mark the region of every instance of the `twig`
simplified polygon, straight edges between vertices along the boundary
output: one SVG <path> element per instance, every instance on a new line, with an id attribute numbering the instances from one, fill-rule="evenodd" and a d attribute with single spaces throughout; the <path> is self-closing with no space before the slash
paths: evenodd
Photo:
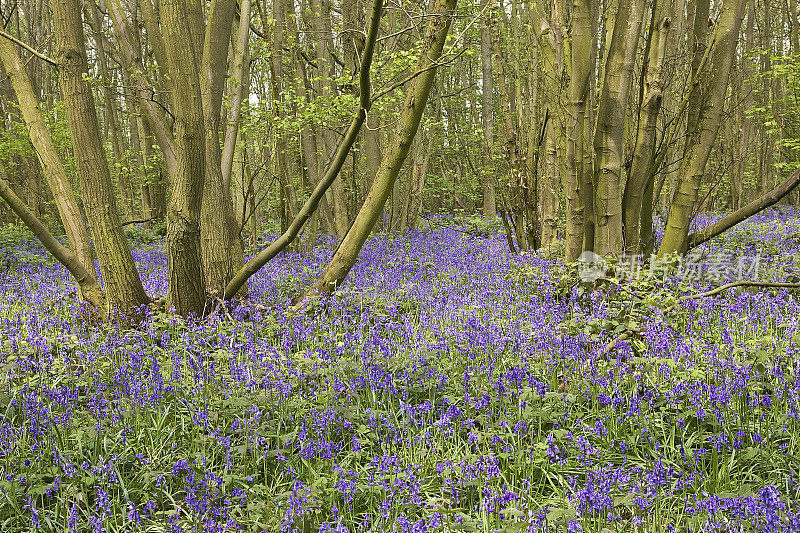
<path id="1" fill-rule="evenodd" d="M 793 288 L 800 289 L 800 283 L 776 282 L 735 281 L 735 282 L 728 283 L 711 290 L 693 295 L 685 296 L 680 299 L 682 301 L 711 296 L 732 288 L 739 286 L 759 287 L 768 288 Z"/>
<path id="2" fill-rule="evenodd" d="M 722 285 L 711 290 L 696 294 L 683 296 L 677 301 L 680 302 L 707 297 L 715 295 L 729 289 L 741 286 L 769 288 L 789 288 L 800 289 L 800 283 L 777 282 L 737 281 Z M 630 339 L 634 334 L 641 333 L 641 329 L 637 328 L 629 328 L 607 343 L 599 355 L 605 355 L 617 346 L 618 343 Z M 676 310 L 678 306 L 678 302 L 664 309 L 665 314 Z"/>
<path id="3" fill-rule="evenodd" d="M 0 30 L 0 36 L 5 38 L 20 46 L 35 56 L 44 61 L 52 65 L 57 67 L 58 63 L 54 60 L 47 56 L 39 52 L 29 45 L 13 36 L 1 29 Z"/>
<path id="4" fill-rule="evenodd" d="M 609 342 L 599 354 L 601 356 L 606 354 L 616 347 L 616 345 L 620 342 L 627 340 L 633 336 L 634 334 L 641 333 L 641 329 L 637 328 L 633 328 L 625 331 L 620 334 Z"/>
<path id="5" fill-rule="evenodd" d="M 154 216 L 149 218 L 140 220 L 135 220 L 127 221 L 120 224 L 124 227 L 133 224 L 146 223 L 157 219 L 158 217 Z"/>
<path id="6" fill-rule="evenodd" d="M 383 96 L 408 83 L 424 73 L 431 70 L 436 69 L 441 66 L 447 65 L 453 62 L 461 56 L 467 51 L 466 47 L 457 54 L 451 58 L 444 61 L 435 62 L 435 63 L 427 67 L 416 72 L 402 80 L 391 85 L 373 95 L 370 101 L 373 103 Z"/>

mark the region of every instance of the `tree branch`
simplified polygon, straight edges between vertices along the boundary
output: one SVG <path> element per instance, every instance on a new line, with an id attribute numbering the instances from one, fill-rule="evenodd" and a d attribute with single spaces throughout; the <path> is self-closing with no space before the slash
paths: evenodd
<path id="1" fill-rule="evenodd" d="M 54 60 L 47 56 L 39 52 L 27 44 L 1 29 L 0 30 L 0 37 L 3 37 L 20 46 L 38 58 L 52 65 L 57 67 L 58 63 Z"/>
<path id="2" fill-rule="evenodd" d="M 800 169 L 772 190 L 713 224 L 691 234 L 688 239 L 688 249 L 692 248 L 704 243 L 743 221 L 763 210 L 775 204 L 787 195 L 800 184 Z"/>
<path id="3" fill-rule="evenodd" d="M 711 290 L 693 295 L 684 296 L 681 301 L 703 298 L 715 295 L 729 289 L 741 286 L 769 288 L 800 288 L 800 283 L 778 282 L 767 282 L 745 281 L 737 281 L 722 285 Z"/>
<path id="4" fill-rule="evenodd" d="M 370 78 L 369 71 L 374 53 L 375 43 L 379 29 L 383 0 L 374 0 L 367 41 L 364 48 L 359 76 L 360 90 L 360 105 L 345 136 L 337 148 L 329 168 L 288 228 L 276 241 L 249 260 L 227 285 L 224 295 L 225 300 L 233 298 L 248 279 L 291 243 L 301 231 L 306 221 L 312 216 L 325 193 L 338 176 L 366 118 L 372 103 L 370 96 Z"/>

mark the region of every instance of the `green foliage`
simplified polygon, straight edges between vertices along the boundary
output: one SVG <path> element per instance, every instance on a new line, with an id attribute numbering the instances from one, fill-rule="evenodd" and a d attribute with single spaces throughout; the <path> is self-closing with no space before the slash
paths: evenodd
<path id="1" fill-rule="evenodd" d="M 753 52 L 755 58 L 768 57 L 770 67 L 768 71 L 756 74 L 754 80 L 754 92 L 758 104 L 746 112 L 762 125 L 765 134 L 772 136 L 775 148 L 775 155 L 772 162 L 773 167 L 784 175 L 800 168 L 800 117 L 796 112 L 800 104 L 800 55 L 776 55 L 769 50 L 760 49 Z"/>
<path id="2" fill-rule="evenodd" d="M 132 224 L 125 227 L 125 233 L 131 243 L 132 246 L 151 245 L 156 245 L 163 242 L 166 234 L 166 221 L 163 219 L 154 222 L 152 226 L 148 228 L 141 224 Z"/>
<path id="3" fill-rule="evenodd" d="M 52 259 L 47 255 L 42 253 L 37 239 L 27 227 L 21 224 L 7 224 L 0 227 L 0 274 L 8 274 L 15 271 L 22 266 L 34 266 L 49 263 Z"/>

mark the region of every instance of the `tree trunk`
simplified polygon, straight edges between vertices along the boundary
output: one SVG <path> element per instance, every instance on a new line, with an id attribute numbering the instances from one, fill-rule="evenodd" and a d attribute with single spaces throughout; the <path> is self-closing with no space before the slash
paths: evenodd
<path id="1" fill-rule="evenodd" d="M 754 88 L 753 79 L 755 75 L 755 68 L 752 56 L 754 41 L 755 11 L 755 0 L 748 0 L 747 13 L 747 23 L 744 38 L 744 48 L 741 60 L 742 64 L 740 88 L 743 94 L 743 100 L 741 104 L 740 118 L 741 122 L 741 132 L 739 142 L 739 159 L 732 170 L 735 183 L 743 184 L 752 145 L 752 140 L 754 129 L 753 119 L 748 113 L 755 105 L 753 94 Z M 744 191 L 742 190 L 734 209 L 739 209 L 743 201 Z"/>
<path id="2" fill-rule="evenodd" d="M 490 23 L 490 9 L 486 6 L 493 0 L 483 0 L 481 9 L 485 10 L 482 18 L 481 33 L 481 72 L 482 76 L 481 95 L 481 119 L 485 144 L 486 161 L 482 173 L 483 190 L 482 195 L 482 216 L 493 219 L 497 216 L 494 166 L 492 161 L 494 144 L 493 139 L 493 81 L 492 58 L 492 45 Z"/>
<path id="3" fill-rule="evenodd" d="M 583 250 L 590 250 L 594 242 L 593 193 L 592 189 L 591 166 L 585 164 L 590 128 L 587 111 L 593 87 L 595 60 L 594 32 L 595 34 L 594 14 L 589 0 L 576 0 L 573 8 L 571 57 L 569 94 L 571 113 L 568 130 L 569 138 L 567 145 L 567 169 L 564 189 L 567 197 L 566 218 L 566 239 L 565 262 L 570 263 L 576 261 Z"/>
<path id="4" fill-rule="evenodd" d="M 0 38 L 0 59 L 13 85 L 21 113 L 26 123 L 30 138 L 55 201 L 70 246 L 75 252 L 83 267 L 89 272 L 95 273 L 95 265 L 89 235 L 65 169 L 53 143 L 43 117 L 32 85 L 13 44 L 4 38 Z"/>
<path id="5" fill-rule="evenodd" d="M 205 142 L 202 99 L 196 66 L 198 62 L 186 22 L 188 15 L 184 0 L 160 0 L 160 15 L 169 72 L 172 83 L 172 107 L 175 118 L 174 131 L 176 150 L 176 165 L 171 177 L 171 192 L 167 208 L 167 228 L 166 243 L 168 274 L 167 306 L 182 316 L 203 314 L 206 303 L 206 295 L 201 252 L 200 229 L 200 215 L 203 196 L 205 169 Z"/>
<path id="6" fill-rule="evenodd" d="M 661 256 L 674 252 L 682 253 L 686 250 L 690 223 L 692 219 L 700 185 L 712 147 L 721 123 L 723 106 L 728 87 L 729 77 L 736 51 L 740 28 L 747 0 L 724 0 L 715 32 L 714 47 L 711 53 L 711 62 L 709 75 L 700 83 L 696 83 L 691 89 L 694 94 L 690 97 L 700 101 L 696 126 L 690 129 L 678 178 L 678 187 L 671 204 L 667 226 L 657 255 Z M 695 20 L 695 28 L 700 23 Z M 700 86 L 706 88 L 702 92 Z"/>
<path id="7" fill-rule="evenodd" d="M 125 158 L 123 154 L 121 133 L 117 113 L 117 105 L 111 87 L 113 81 L 109 71 L 105 48 L 102 26 L 103 16 L 95 2 L 86 8 L 91 11 L 90 25 L 93 31 L 95 50 L 102 83 L 102 91 L 105 110 L 105 119 L 104 124 L 112 144 L 114 167 L 111 175 L 117 178 L 117 188 L 126 220 L 133 220 L 138 218 L 133 206 L 133 190 L 125 163 Z"/>
<path id="8" fill-rule="evenodd" d="M 223 189 L 230 190 L 232 169 L 242 105 L 245 97 L 249 96 L 249 49 L 248 44 L 251 0 L 242 0 L 240 8 L 239 25 L 234 47 L 233 62 L 231 70 L 231 103 L 226 126 L 221 160 L 222 182 Z"/>
<path id="9" fill-rule="evenodd" d="M 176 171 L 176 148 L 171 129 L 166 113 L 153 98 L 155 90 L 144 75 L 145 70 L 142 61 L 137 29 L 132 27 L 120 0 L 104 0 L 115 29 L 124 65 L 135 83 L 138 105 L 163 154 L 168 174 L 173 175 Z M 157 28 L 157 21 L 149 21 L 148 16 L 156 15 L 147 11 L 146 7 L 150 0 L 141 0 L 141 5 L 145 7 L 145 24 L 148 29 L 148 39 L 160 66 L 165 69 L 167 68 L 163 42 Z"/>
<path id="10" fill-rule="evenodd" d="M 334 99 L 337 94 L 335 64 L 329 42 L 332 40 L 331 21 L 331 7 L 330 0 L 315 0 L 311 2 L 313 6 L 312 21 L 312 29 L 318 37 L 316 42 L 317 80 L 315 90 L 318 96 L 322 96 L 327 99 Z M 337 179 L 331 185 L 328 198 L 333 220 L 333 230 L 338 237 L 344 236 L 349 226 L 346 197 L 343 180 Z M 336 132 L 328 128 L 317 127 L 318 148 L 324 148 L 321 153 L 320 169 L 324 168 L 324 163 L 335 150 L 337 143 L 337 136 Z"/>
<path id="11" fill-rule="evenodd" d="M 120 222 L 112 187 L 109 169 L 100 138 L 100 130 L 91 90 L 84 77 L 88 74 L 86 52 L 79 3 L 75 0 L 54 0 L 51 4 L 56 40 L 57 60 L 59 64 L 59 81 L 67 111 L 74 152 L 78 167 L 78 174 L 94 243 L 98 257 L 107 295 L 108 315 L 118 312 L 125 316 L 131 315 L 136 309 L 149 301 L 144 290 Z"/>
<path id="12" fill-rule="evenodd" d="M 670 44 L 671 4 L 662 0 L 657 0 L 653 7 L 653 15 L 647 44 L 648 56 L 642 79 L 642 100 L 639 110 L 638 122 L 633 158 L 623 198 L 623 218 L 625 250 L 628 254 L 638 254 L 644 252 L 644 242 L 642 238 L 642 213 L 646 190 L 653 187 L 656 140 L 656 127 L 660 115 L 664 89 L 667 82 L 665 59 L 671 49 Z M 647 200 L 652 206 L 652 196 Z"/>
<path id="13" fill-rule="evenodd" d="M 205 143 L 205 170 L 201 216 L 201 251 L 206 293 L 221 297 L 227 284 L 237 271 L 244 265 L 242 244 L 239 229 L 235 222 L 229 188 L 224 187 L 221 166 L 220 135 L 220 114 L 227 67 L 228 52 L 236 3 L 232 0 L 212 0 L 201 62 L 195 72 L 200 72 L 199 81 L 202 103 L 203 128 Z"/>
<path id="14" fill-rule="evenodd" d="M 387 198 L 402 167 L 415 136 L 431 90 L 437 69 L 436 64 L 440 57 L 451 22 L 451 13 L 455 8 L 456 0 L 436 0 L 434 9 L 422 42 L 423 44 L 416 71 L 420 74 L 411 81 L 394 135 L 364 204 L 328 266 L 306 293 L 305 298 L 318 294 L 330 294 L 341 284 L 354 264 L 363 245 L 383 210 Z"/>
<path id="15" fill-rule="evenodd" d="M 641 0 L 618 0 L 615 13 L 611 8 L 608 13 L 607 50 L 599 99 L 594 140 L 595 174 L 594 219 L 595 223 L 594 252 L 604 256 L 618 256 L 623 250 L 622 196 L 624 183 L 623 166 L 626 116 L 635 60 L 645 3 Z"/>

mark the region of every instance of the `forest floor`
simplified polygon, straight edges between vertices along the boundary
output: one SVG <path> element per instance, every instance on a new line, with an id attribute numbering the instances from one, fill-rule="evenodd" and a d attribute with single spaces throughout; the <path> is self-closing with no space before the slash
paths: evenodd
<path id="1" fill-rule="evenodd" d="M 706 247 L 678 274 L 641 270 L 633 281 L 601 278 L 590 287 L 560 263 L 558 248 L 527 255 L 509 255 L 502 235 L 476 236 L 445 227 L 399 237 L 371 238 L 345 285 L 333 298 L 296 315 L 287 311 L 289 302 L 321 268 L 331 253 L 330 241 L 305 254 L 290 252 L 277 258 L 251 280 L 249 302 L 193 323 L 156 312 L 140 329 L 126 331 L 82 325 L 69 276 L 29 242 L 6 243 L 0 266 L 0 531 L 354 531 L 638 531 L 800 531 L 800 301 L 796 290 L 737 288 L 709 297 L 689 297 L 743 275 L 769 281 L 797 281 L 800 244 L 800 215 L 769 212 L 735 228 Z M 148 293 L 157 297 L 165 292 L 165 257 L 159 245 L 141 242 L 134 251 Z"/>

